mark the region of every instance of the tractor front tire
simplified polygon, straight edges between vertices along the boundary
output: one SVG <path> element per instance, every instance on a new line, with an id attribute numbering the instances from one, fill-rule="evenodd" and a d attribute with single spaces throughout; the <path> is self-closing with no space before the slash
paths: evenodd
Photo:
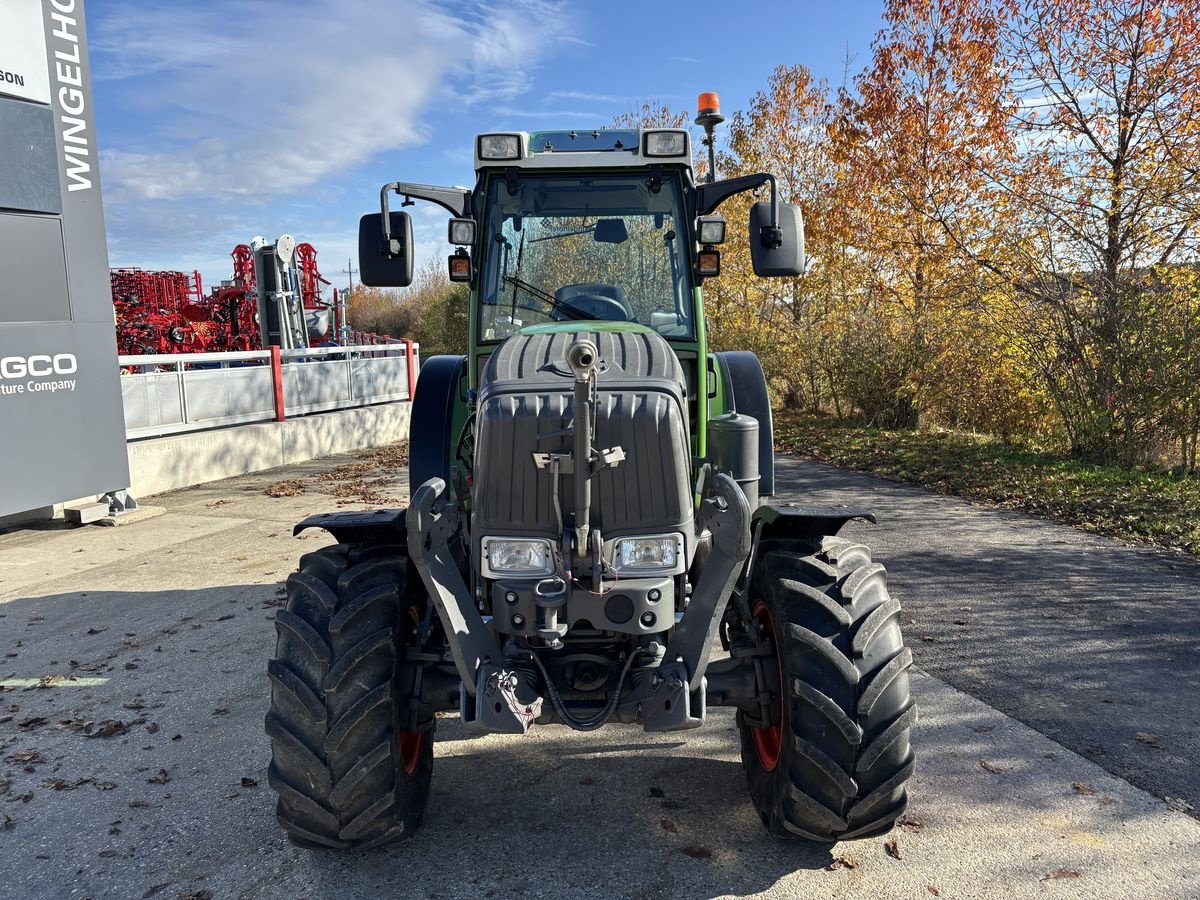
<path id="1" fill-rule="evenodd" d="M 916 766 L 909 735 L 918 713 L 910 695 L 908 671 L 913 659 L 899 632 L 899 603 L 889 597 L 883 566 L 872 563 L 868 549 L 842 538 L 830 537 L 764 553 L 751 579 L 752 626 L 775 648 L 781 682 L 773 692 L 774 724 L 751 723 L 739 712 L 742 757 L 754 806 L 770 833 L 826 843 L 887 833 L 907 806 L 906 785 Z"/>
<path id="2" fill-rule="evenodd" d="M 265 727 L 273 748 L 268 781 L 277 794 L 277 818 L 293 843 L 312 848 L 367 848 L 408 839 L 421 822 L 427 802 L 432 772 L 433 731 L 403 731 L 406 702 L 397 692 L 397 672 L 423 610 L 423 593 L 416 600 L 406 589 L 407 561 L 401 548 L 336 545 L 303 555 L 299 570 L 287 579 L 287 605 L 276 614 L 277 648 L 268 668 L 273 693 Z"/>

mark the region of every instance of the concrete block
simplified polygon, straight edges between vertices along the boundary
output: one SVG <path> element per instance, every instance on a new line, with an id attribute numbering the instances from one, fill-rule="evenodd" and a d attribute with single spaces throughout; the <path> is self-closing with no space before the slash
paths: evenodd
<path id="1" fill-rule="evenodd" d="M 109 504 L 105 502 L 93 502 L 85 505 L 71 506 L 64 507 L 64 516 L 67 522 L 74 525 L 86 525 L 106 518 L 109 514 Z"/>

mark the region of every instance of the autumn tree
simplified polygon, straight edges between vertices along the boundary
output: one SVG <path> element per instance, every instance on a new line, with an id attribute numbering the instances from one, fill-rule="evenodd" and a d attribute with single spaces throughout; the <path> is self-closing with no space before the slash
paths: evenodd
<path id="1" fill-rule="evenodd" d="M 971 381 L 975 376 L 1003 383 L 1003 371 L 985 371 L 958 365 L 963 350 L 983 338 L 978 303 L 985 290 L 973 266 L 942 223 L 952 218 L 959 233 L 975 234 L 989 225 L 979 214 L 979 198 L 990 190 L 983 164 L 1007 144 L 1007 109 L 1003 101 L 1006 72 L 1000 56 L 1001 31 L 1008 9 L 989 0 L 892 0 L 885 8 L 884 25 L 875 41 L 870 65 L 841 96 L 841 112 L 834 124 L 832 149 L 838 160 L 841 239 L 869 264 L 870 277 L 860 282 L 858 304 L 866 354 L 860 362 L 858 406 L 886 424 L 915 426 L 918 410 L 955 394 L 988 394 Z"/>
<path id="2" fill-rule="evenodd" d="M 1200 30 L 1196 3 L 1155 0 L 1032 0 L 1021 8 L 1007 32 L 1007 51 L 1019 75 L 1016 83 L 1021 103 L 1011 123 L 1018 153 L 1012 166 L 995 174 L 1009 193 L 1005 206 L 1014 211 L 1022 241 L 1036 252 L 1018 281 L 1054 335 L 1041 365 L 1076 449 L 1083 454 L 1132 463 L 1152 450 L 1170 384 L 1158 379 L 1165 374 L 1152 358 L 1170 337 L 1163 332 L 1186 327 L 1187 315 L 1167 327 L 1159 278 L 1147 275 L 1194 264 L 1197 243 L 1200 141 Z"/>

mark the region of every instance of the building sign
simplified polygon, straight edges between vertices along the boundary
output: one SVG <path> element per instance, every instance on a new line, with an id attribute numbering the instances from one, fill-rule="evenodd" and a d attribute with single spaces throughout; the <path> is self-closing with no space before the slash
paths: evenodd
<path id="1" fill-rule="evenodd" d="M 51 98 L 41 0 L 0 0 L 0 94 L 25 100 L 48 104 Z"/>

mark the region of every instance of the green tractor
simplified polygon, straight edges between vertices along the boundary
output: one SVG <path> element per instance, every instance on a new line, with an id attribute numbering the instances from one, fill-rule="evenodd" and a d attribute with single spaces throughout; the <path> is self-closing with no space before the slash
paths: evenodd
<path id="1" fill-rule="evenodd" d="M 471 731 L 517 734 L 551 723 L 586 732 L 611 723 L 634 723 L 649 731 L 681 731 L 702 726 L 710 706 L 734 706 L 751 801 L 769 833 L 824 843 L 885 833 L 904 810 L 914 761 L 909 732 L 916 719 L 897 604 L 866 547 L 836 533 L 865 510 L 775 504 L 772 420 L 765 375 L 753 353 L 708 351 L 701 285 L 718 274 L 726 222 L 714 212 L 731 195 L 769 186 L 771 196 L 750 206 L 749 237 L 754 270 L 763 277 L 799 275 L 805 265 L 800 210 L 780 200 L 771 174 L 696 183 L 687 129 L 644 129 L 491 133 L 476 139 L 474 189 L 391 182 L 381 190 L 381 211 L 360 221 L 360 273 L 365 285 L 406 286 L 413 276 L 413 238 L 409 215 L 388 209 L 391 196 L 434 203 L 449 211 L 450 278 L 470 284 L 468 354 L 430 358 L 422 366 L 412 406 L 409 508 L 314 515 L 295 526 L 328 530 L 339 543 L 302 556 L 277 617 L 277 653 L 268 665 L 273 697 L 266 723 L 279 822 L 293 842 L 310 847 L 365 848 L 407 839 L 421 823 L 429 796 L 437 713 L 456 712 Z M 716 102 L 700 115 L 711 159 Z"/>

